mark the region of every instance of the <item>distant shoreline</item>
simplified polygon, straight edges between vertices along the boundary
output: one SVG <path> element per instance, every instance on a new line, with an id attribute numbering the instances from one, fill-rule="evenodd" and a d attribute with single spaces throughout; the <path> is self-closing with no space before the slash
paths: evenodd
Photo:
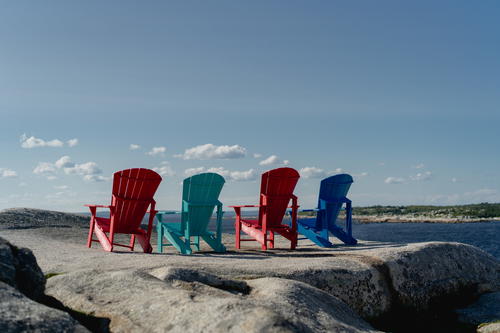
<path id="1" fill-rule="evenodd" d="M 478 218 L 456 217 L 451 218 L 441 217 L 419 216 L 420 217 L 408 216 L 389 216 L 385 215 L 379 216 L 355 215 L 351 218 L 357 222 L 362 223 L 467 223 L 490 222 L 500 222 L 500 217 L 486 218 Z"/>

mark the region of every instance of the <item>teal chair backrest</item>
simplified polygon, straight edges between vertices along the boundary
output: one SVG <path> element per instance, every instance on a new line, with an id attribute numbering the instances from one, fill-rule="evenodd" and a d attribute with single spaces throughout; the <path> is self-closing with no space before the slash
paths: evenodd
<path id="1" fill-rule="evenodd" d="M 215 173 L 203 173 L 184 179 L 183 184 L 182 223 L 183 229 L 188 227 L 190 236 L 195 236 L 200 235 L 207 230 L 208 224 L 213 213 L 214 209 L 218 202 L 218 198 L 225 182 L 224 178 L 220 175 Z"/>
<path id="2" fill-rule="evenodd" d="M 318 208 L 323 209 L 327 209 L 326 214 L 318 214 L 317 220 L 316 222 L 317 228 L 321 228 L 323 219 L 327 219 L 327 224 L 329 227 L 333 227 L 341 210 L 343 202 L 339 202 L 339 199 L 345 198 L 354 179 L 348 174 L 339 174 L 323 179 L 321 182 L 318 203 Z M 323 200 L 329 202 L 335 202 L 327 207 L 322 203 Z"/>

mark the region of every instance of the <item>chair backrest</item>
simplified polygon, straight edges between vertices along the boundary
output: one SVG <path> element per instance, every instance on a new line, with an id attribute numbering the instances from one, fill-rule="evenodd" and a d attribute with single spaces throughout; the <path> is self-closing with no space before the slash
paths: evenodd
<path id="1" fill-rule="evenodd" d="M 267 208 L 259 207 L 259 224 L 262 224 L 262 220 L 265 212 L 267 219 L 267 226 L 276 226 L 281 225 L 284 215 L 292 197 L 294 189 L 300 177 L 299 173 L 295 169 L 289 168 L 278 168 L 266 172 L 262 174 L 261 183 L 261 188 L 260 193 L 267 196 Z M 260 201 L 261 206 L 263 203 L 263 198 L 261 194 Z"/>
<path id="2" fill-rule="evenodd" d="M 183 203 L 182 216 L 183 221 L 189 221 L 189 223 L 184 224 L 189 230 L 191 236 L 200 235 L 207 230 L 207 227 L 216 205 L 217 200 L 225 182 L 225 180 L 221 175 L 214 173 L 201 173 L 185 179 L 183 182 L 183 200 L 195 204 L 194 206 L 189 206 L 189 210 Z"/>
<path id="3" fill-rule="evenodd" d="M 353 179 L 350 175 L 346 174 L 339 174 L 324 179 L 321 181 L 320 188 L 318 203 L 318 208 L 322 207 L 321 206 L 321 199 L 332 202 L 338 201 L 340 199 L 346 196 L 352 183 L 353 183 Z M 339 202 L 328 207 L 328 210 L 326 216 L 319 214 L 318 215 L 316 223 L 318 228 L 322 226 L 322 219 L 325 218 L 328 220 L 328 226 L 333 226 L 335 223 L 342 206 L 343 202 Z"/>
<path id="4" fill-rule="evenodd" d="M 120 233 L 128 233 L 137 230 L 140 226 L 145 214 L 162 179 L 160 175 L 153 171 L 148 169 L 138 168 L 117 171 L 113 177 L 112 200 L 111 204 L 115 207 L 114 231 Z"/>

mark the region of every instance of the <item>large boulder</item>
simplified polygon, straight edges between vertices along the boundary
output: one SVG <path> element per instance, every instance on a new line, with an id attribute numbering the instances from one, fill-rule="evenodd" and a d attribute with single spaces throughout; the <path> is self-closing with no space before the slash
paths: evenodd
<path id="1" fill-rule="evenodd" d="M 0 237 L 0 332 L 4 333 L 15 332 L 87 332 L 88 330 L 71 317 L 68 313 L 48 307 L 35 301 L 42 301 L 46 299 L 44 293 L 46 280 L 32 252 L 25 248 L 18 248 Z"/>
<path id="2" fill-rule="evenodd" d="M 81 325 L 67 313 L 40 304 L 28 298 L 23 294 L 11 286 L 3 282 L 0 282 L 0 332 L 4 333 L 17 332 L 89 332 L 86 328 Z"/>
<path id="3" fill-rule="evenodd" d="M 31 250 L 24 248 L 18 248 L 11 244 L 3 238 L 0 238 L 0 281 L 1 281 L 17 289 L 30 298 L 34 300 L 38 300 L 43 296 L 45 287 L 45 278 L 43 272 L 37 264 L 36 259 Z"/>
<path id="4" fill-rule="evenodd" d="M 70 307 L 111 319 L 110 329 L 115 332 L 142 331 L 205 332 L 314 332 L 375 332 L 370 326 L 338 298 L 302 282 L 275 278 L 264 278 L 249 280 L 230 280 L 188 268 L 161 267 L 147 270 L 138 269 L 99 272 L 95 271 L 82 271 L 59 275 L 48 280 L 48 293 L 61 300 Z"/>
<path id="5" fill-rule="evenodd" d="M 414 243 L 402 248 L 390 248 L 378 251 L 377 256 L 382 261 L 394 294 L 394 303 L 404 307 L 410 308 L 420 311 L 426 311 L 433 307 L 453 301 L 460 302 L 484 293 L 500 290 L 500 262 L 487 253 L 475 247 L 466 244 L 456 243 L 430 242 L 432 243 Z"/>

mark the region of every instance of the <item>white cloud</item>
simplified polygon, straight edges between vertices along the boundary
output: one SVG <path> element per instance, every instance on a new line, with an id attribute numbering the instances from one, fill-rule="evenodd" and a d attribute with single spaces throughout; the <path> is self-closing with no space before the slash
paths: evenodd
<path id="1" fill-rule="evenodd" d="M 61 140 L 55 139 L 47 141 L 44 140 L 33 136 L 29 137 L 25 134 L 23 134 L 20 139 L 21 145 L 22 148 L 31 149 L 31 148 L 44 147 L 63 147 L 64 143 Z"/>
<path id="2" fill-rule="evenodd" d="M 378 165 L 381 166 L 385 166 L 385 162 L 379 162 Z"/>
<path id="3" fill-rule="evenodd" d="M 66 190 L 69 189 L 69 186 L 65 185 L 62 185 L 58 186 L 53 186 L 54 189 L 62 190 Z"/>
<path id="4" fill-rule="evenodd" d="M 82 176 L 91 176 L 96 175 L 102 173 L 102 171 L 95 162 L 88 162 L 80 164 L 75 164 L 71 167 L 64 167 L 64 172 L 67 174 L 74 174 Z M 87 180 L 90 180 L 91 177 L 87 177 L 86 181 Z"/>
<path id="5" fill-rule="evenodd" d="M 258 153 L 254 153 L 253 156 L 255 158 L 261 158 L 262 156 L 262 154 Z"/>
<path id="6" fill-rule="evenodd" d="M 158 146 L 160 147 L 153 147 L 151 151 L 150 151 L 145 154 L 152 156 L 159 156 L 157 155 L 163 156 L 166 150 L 166 147 L 162 146 Z"/>
<path id="7" fill-rule="evenodd" d="M 283 165 L 287 165 L 289 164 L 289 160 L 285 160 L 281 161 L 276 155 L 272 155 L 258 163 L 260 164 L 258 165 L 264 166 L 281 164 Z"/>
<path id="8" fill-rule="evenodd" d="M 198 174 L 203 172 L 205 168 L 203 167 L 196 167 L 194 168 L 189 168 L 184 171 L 184 174 L 188 177 L 192 176 L 193 175 Z"/>
<path id="9" fill-rule="evenodd" d="M 304 167 L 299 170 L 300 175 L 305 178 L 307 179 L 310 178 L 322 178 L 328 175 L 327 174 L 323 169 L 322 169 L 315 167 Z"/>
<path id="10" fill-rule="evenodd" d="M 63 156 L 54 163 L 54 164 L 58 169 L 63 168 L 71 168 L 75 166 L 76 165 L 72 162 L 70 157 L 68 156 Z"/>
<path id="11" fill-rule="evenodd" d="M 339 174 L 344 172 L 345 171 L 341 168 L 337 168 L 335 169 L 331 171 L 330 170 L 330 174 Z"/>
<path id="12" fill-rule="evenodd" d="M 141 148 L 141 146 L 137 144 L 130 144 L 129 149 L 132 150 L 137 150 Z"/>
<path id="13" fill-rule="evenodd" d="M 244 171 L 231 171 L 227 170 L 223 167 L 212 167 L 207 169 L 204 167 L 197 167 L 195 168 L 190 168 L 185 170 L 184 173 L 187 177 L 197 174 L 205 172 L 210 172 L 219 174 L 224 177 L 230 180 L 237 181 L 249 181 L 257 179 L 257 174 L 255 170 L 251 169 Z"/>
<path id="14" fill-rule="evenodd" d="M 52 174 L 56 172 L 56 168 L 54 164 L 47 162 L 39 162 L 37 166 L 34 168 L 33 173 L 35 174 L 47 176 Z"/>
<path id="15" fill-rule="evenodd" d="M 368 173 L 366 172 L 362 172 L 358 174 L 353 174 L 353 176 L 359 178 L 368 176 Z"/>
<path id="16" fill-rule="evenodd" d="M 72 139 L 71 139 L 66 142 L 69 147 L 73 147 L 77 145 L 79 142 L 80 141 L 76 138 Z"/>
<path id="17" fill-rule="evenodd" d="M 167 176 L 171 177 L 175 175 L 175 173 L 173 169 L 171 167 L 169 163 L 170 162 L 164 161 L 160 167 L 153 168 L 153 170 L 162 176 Z"/>
<path id="18" fill-rule="evenodd" d="M 59 169 L 63 170 L 65 174 L 70 175 L 70 174 L 77 175 L 81 176 L 84 180 L 89 181 L 106 181 L 110 179 L 108 177 L 104 177 L 99 175 L 102 171 L 95 162 L 89 162 L 78 164 L 72 162 L 70 156 L 63 156 L 54 163 L 46 162 L 39 162 L 33 171 L 34 174 L 45 176 L 48 180 L 52 180 L 57 179 L 56 174 Z"/>
<path id="19" fill-rule="evenodd" d="M 274 155 L 272 155 L 258 163 L 260 164 L 259 165 L 265 166 L 267 165 L 271 165 L 278 164 L 279 162 L 278 156 Z"/>
<path id="20" fill-rule="evenodd" d="M 250 169 L 246 171 L 236 171 L 230 172 L 230 179 L 234 180 L 235 181 L 248 181 L 255 180 L 257 177 L 257 175 L 254 169 Z"/>
<path id="21" fill-rule="evenodd" d="M 416 181 L 426 181 L 432 178 L 432 172 L 428 171 L 425 172 L 415 174 L 417 175 L 411 176 L 410 175 L 410 179 Z"/>
<path id="22" fill-rule="evenodd" d="M 421 169 L 425 167 L 426 166 L 422 163 L 420 163 L 414 166 L 412 167 L 416 169 Z"/>
<path id="23" fill-rule="evenodd" d="M 183 154 L 175 155 L 186 160 L 198 159 L 196 160 L 219 159 L 232 159 L 241 158 L 246 155 L 246 150 L 244 147 L 237 145 L 231 145 L 233 146 L 226 145 L 216 146 L 212 144 L 205 144 L 186 149 Z"/>
<path id="24" fill-rule="evenodd" d="M 21 187 L 26 187 L 27 185 L 27 183 L 25 182 L 21 182 L 17 185 Z"/>
<path id="25" fill-rule="evenodd" d="M 207 168 L 206 172 L 210 172 L 219 174 L 223 176 L 224 177 L 229 177 L 230 175 L 230 171 L 225 169 L 226 168 L 220 167 L 213 167 L 208 169 Z"/>
<path id="26" fill-rule="evenodd" d="M 98 182 L 109 181 L 110 179 L 110 177 L 107 177 L 99 175 L 92 174 L 88 174 L 83 176 L 83 180 L 91 182 Z"/>
<path id="27" fill-rule="evenodd" d="M 13 170 L 6 168 L 0 168 L 0 179 L 5 178 L 13 178 L 18 176 L 17 172 Z"/>
<path id="28" fill-rule="evenodd" d="M 454 183 L 458 182 L 459 180 L 457 178 L 453 177 L 452 179 L 451 177 L 451 181 Z"/>
<path id="29" fill-rule="evenodd" d="M 405 180 L 404 178 L 396 177 L 387 177 L 384 182 L 387 184 L 401 184 L 405 182 Z"/>

